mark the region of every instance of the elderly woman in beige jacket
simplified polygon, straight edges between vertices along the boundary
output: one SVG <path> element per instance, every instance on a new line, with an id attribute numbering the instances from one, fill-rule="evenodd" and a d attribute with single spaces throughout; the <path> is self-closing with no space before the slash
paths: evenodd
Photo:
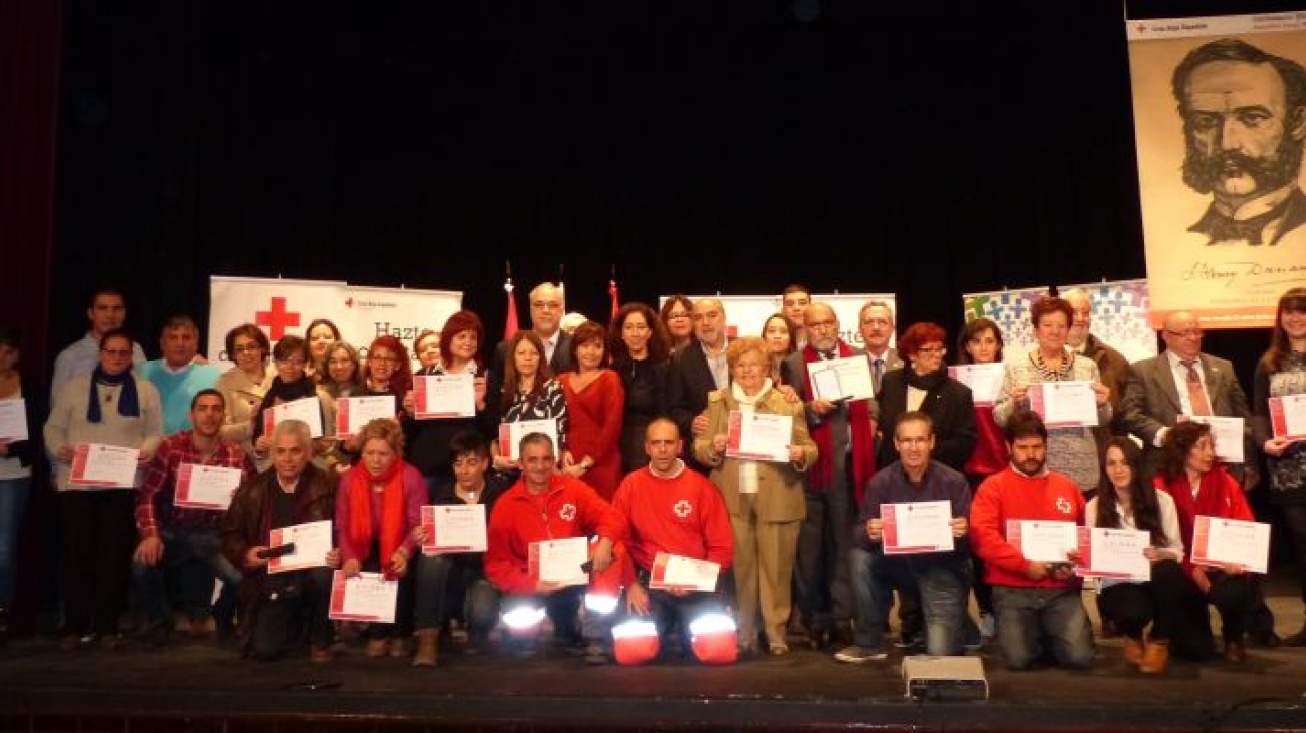
<path id="1" fill-rule="evenodd" d="M 791 582 L 800 526 L 806 511 L 802 472 L 815 462 L 818 450 L 807 429 L 802 403 L 787 401 L 769 379 L 770 360 L 764 339 L 754 337 L 732 340 L 726 354 L 733 384 L 709 394 L 707 430 L 694 439 L 694 454 L 700 462 L 712 468 L 711 479 L 723 494 L 731 519 L 735 543 L 734 572 L 739 613 L 738 624 L 742 651 L 753 652 L 757 638 L 757 618 L 760 610 L 771 654 L 786 654 L 790 650 L 785 642 L 785 626 L 791 610 Z M 726 455 L 731 413 L 787 415 L 792 421 L 787 460 L 753 460 Z"/>

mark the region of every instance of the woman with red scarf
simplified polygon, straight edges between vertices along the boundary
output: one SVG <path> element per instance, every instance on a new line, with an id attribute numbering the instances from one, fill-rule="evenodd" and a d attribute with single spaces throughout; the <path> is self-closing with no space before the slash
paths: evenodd
<path id="1" fill-rule="evenodd" d="M 400 585 L 395 624 L 373 624 L 368 631 L 367 655 L 371 657 L 390 656 L 400 658 L 408 656 L 406 638 L 411 633 L 412 575 L 408 570 L 422 539 L 420 519 L 421 507 L 427 500 L 426 483 L 418 470 L 403 460 L 403 433 L 397 421 L 377 418 L 360 430 L 361 460 L 341 476 L 336 501 L 336 532 L 345 578 L 353 577 L 364 571 L 381 573 L 399 578 Z"/>
<path id="2" fill-rule="evenodd" d="M 1195 518 L 1201 516 L 1249 521 L 1256 521 L 1241 487 L 1217 460 L 1210 425 L 1193 422 L 1181 422 L 1167 432 L 1163 449 L 1164 462 L 1156 481 L 1156 487 L 1174 500 L 1184 546 L 1192 549 Z M 1220 612 L 1223 626 L 1225 660 L 1232 662 L 1245 661 L 1245 619 L 1262 601 L 1260 576 L 1247 572 L 1243 567 L 1230 565 L 1218 568 L 1196 565 L 1186 558 L 1185 569 L 1193 585 L 1194 596 L 1186 614 L 1183 642 L 1192 657 L 1213 657 L 1214 647 L 1206 604 L 1215 605 Z"/>

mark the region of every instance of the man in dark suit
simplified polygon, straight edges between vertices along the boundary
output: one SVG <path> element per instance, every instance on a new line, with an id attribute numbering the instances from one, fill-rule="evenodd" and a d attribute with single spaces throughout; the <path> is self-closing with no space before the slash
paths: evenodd
<path id="1" fill-rule="evenodd" d="M 1240 417 L 1244 419 L 1244 465 L 1229 465 L 1230 471 L 1249 491 L 1258 482 L 1255 446 L 1251 436 L 1248 401 L 1229 361 L 1201 352 L 1203 333 L 1199 320 L 1189 312 L 1178 311 L 1168 315 L 1163 324 L 1162 338 L 1167 347 L 1160 355 L 1133 363 L 1121 402 L 1125 423 L 1131 433 L 1143 442 L 1145 463 L 1149 475 L 1154 475 L 1162 459 L 1161 447 L 1168 431 L 1181 415 L 1208 415 L 1222 417 Z M 1257 646 L 1274 647 L 1282 643 L 1273 630 L 1274 619 L 1268 607 L 1261 603 L 1246 619 L 1249 641 Z"/>
<path id="2" fill-rule="evenodd" d="M 795 389 L 804 403 L 809 430 L 818 447 L 818 460 L 806 474 L 806 516 L 801 527 L 795 565 L 796 605 L 812 646 L 819 649 L 832 639 L 841 647 L 854 643 L 851 624 L 855 609 L 848 564 L 857 512 L 856 497 L 874 472 L 874 405 L 872 400 L 833 403 L 824 399 L 815 399 L 808 375 L 808 365 L 819 361 L 865 355 L 864 351 L 842 342 L 836 313 L 826 302 L 810 303 L 803 314 L 808 343 L 784 359 L 781 370 L 783 381 Z"/>
<path id="3" fill-rule="evenodd" d="M 728 367 L 726 363 L 726 349 L 728 343 L 724 308 L 720 300 L 713 298 L 702 298 L 695 302 L 692 311 L 695 339 L 673 356 L 668 375 L 668 403 L 672 419 L 678 424 L 682 435 L 689 436 L 697 434 L 694 430 L 695 421 L 706 409 L 708 393 L 729 385 Z M 697 462 L 690 453 L 685 453 L 685 462 L 695 470 L 707 476 L 709 470 Z"/>
<path id="4" fill-rule="evenodd" d="M 889 346 L 895 327 L 895 319 L 893 311 L 887 302 L 878 300 L 868 300 L 859 311 L 859 330 L 871 368 L 872 379 L 876 393 L 880 392 L 882 376 L 889 371 L 903 368 L 904 364 L 896 349 Z"/>
<path id="5" fill-rule="evenodd" d="M 571 357 L 571 337 L 559 328 L 565 309 L 565 295 L 563 289 L 552 283 L 546 282 L 537 286 L 530 292 L 529 303 L 531 318 L 531 329 L 539 335 L 545 346 L 545 354 L 551 376 L 556 376 L 574 368 Z M 493 364 L 494 374 L 500 378 L 503 374 L 509 341 L 505 340 L 497 344 Z"/>

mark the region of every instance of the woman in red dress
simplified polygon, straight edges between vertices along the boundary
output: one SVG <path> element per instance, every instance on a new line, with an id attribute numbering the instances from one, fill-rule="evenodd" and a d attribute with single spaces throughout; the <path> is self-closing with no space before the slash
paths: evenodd
<path id="1" fill-rule="evenodd" d="M 619 443 L 622 427 L 624 392 L 619 376 L 606 366 L 608 360 L 605 345 L 606 329 L 596 322 L 587 321 L 578 326 L 572 336 L 571 351 L 576 370 L 559 376 L 564 391 L 570 423 L 566 449 L 563 459 L 563 472 L 584 481 L 605 499 L 610 501 L 621 478 L 621 458 Z"/>

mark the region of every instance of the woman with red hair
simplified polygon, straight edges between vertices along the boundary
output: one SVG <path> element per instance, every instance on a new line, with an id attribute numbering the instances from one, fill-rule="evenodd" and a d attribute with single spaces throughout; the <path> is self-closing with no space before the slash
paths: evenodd
<path id="1" fill-rule="evenodd" d="M 419 420 L 410 417 L 404 421 L 407 446 L 406 459 L 417 468 L 426 479 L 431 491 L 453 480 L 450 440 L 461 432 L 472 430 L 490 439 L 496 427 L 486 409 L 486 369 L 481 362 L 480 347 L 484 337 L 483 325 L 478 316 L 470 310 L 459 310 L 449 317 L 438 335 L 439 355 L 430 366 L 424 364 L 417 376 L 472 375 L 476 417 L 427 419 Z M 413 415 L 413 396 L 410 391 L 405 398 L 404 406 L 408 415 Z"/>
<path id="2" fill-rule="evenodd" d="M 399 421 L 405 418 L 404 399 L 411 389 L 412 383 L 411 363 L 405 347 L 397 337 L 387 334 L 375 338 L 367 350 L 364 363 L 361 387 L 350 394 L 348 398 L 391 396 L 394 400 L 394 420 Z M 362 445 L 358 435 L 342 441 L 339 452 L 341 459 L 337 466 L 337 470 L 343 471 L 356 461 Z"/>
<path id="3" fill-rule="evenodd" d="M 893 439 L 898 417 L 909 411 L 922 411 L 932 418 L 935 442 L 932 458 L 960 472 L 972 453 L 977 437 L 974 405 L 971 390 L 948 375 L 944 361 L 947 333 L 935 323 L 923 322 L 910 325 L 898 341 L 899 352 L 908 362 L 907 368 L 885 372 L 877 399 L 880 408 L 877 465 L 882 467 L 899 460 Z"/>

